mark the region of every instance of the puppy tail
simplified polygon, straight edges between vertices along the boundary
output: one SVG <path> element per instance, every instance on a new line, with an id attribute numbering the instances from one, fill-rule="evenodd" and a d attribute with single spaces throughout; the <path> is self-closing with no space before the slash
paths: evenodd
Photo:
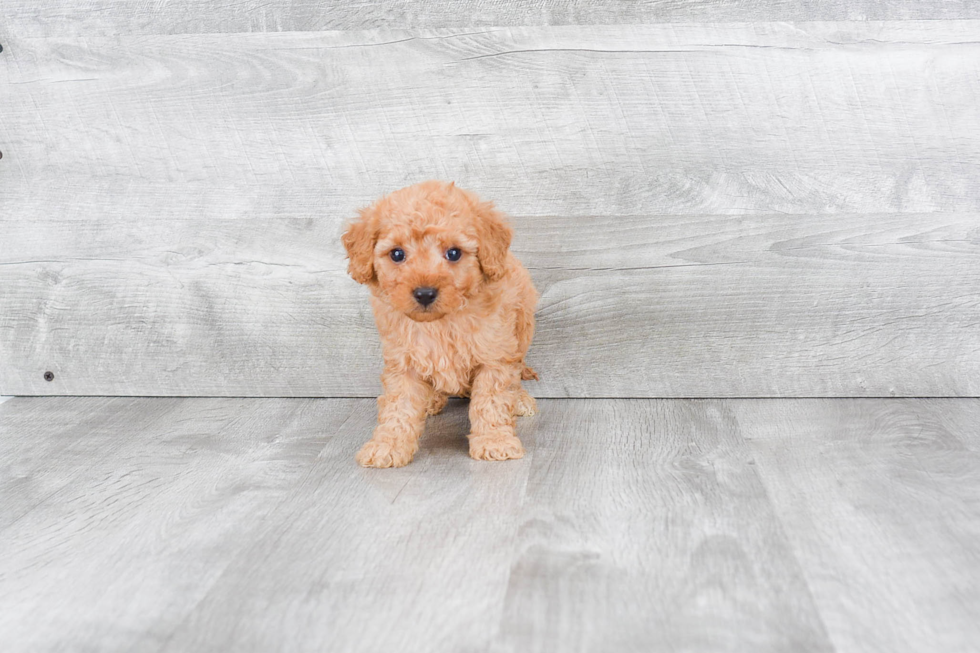
<path id="1" fill-rule="evenodd" d="M 532 368 L 525 364 L 521 376 L 522 380 L 540 380 L 537 372 Z"/>

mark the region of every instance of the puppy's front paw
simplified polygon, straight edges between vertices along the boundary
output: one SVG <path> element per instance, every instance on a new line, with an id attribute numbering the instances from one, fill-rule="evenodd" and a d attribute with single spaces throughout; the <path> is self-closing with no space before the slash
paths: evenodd
<path id="1" fill-rule="evenodd" d="M 496 461 L 522 458 L 525 452 L 522 443 L 515 435 L 487 435 L 485 436 L 471 436 L 469 450 L 471 457 L 478 460 Z"/>
<path id="2" fill-rule="evenodd" d="M 355 457 L 356 461 L 363 467 L 379 468 L 402 467 L 408 464 L 412 461 L 416 448 L 403 443 L 372 439 L 363 445 Z"/>

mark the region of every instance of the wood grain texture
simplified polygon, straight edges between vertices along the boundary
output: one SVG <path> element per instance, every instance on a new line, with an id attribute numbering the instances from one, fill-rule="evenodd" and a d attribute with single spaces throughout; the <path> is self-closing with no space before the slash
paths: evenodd
<path id="1" fill-rule="evenodd" d="M 162 651 L 476 650 L 487 645 L 499 622 L 529 460 L 499 465 L 480 464 L 466 456 L 466 406 L 452 404 L 445 415 L 431 419 L 424 444 L 412 466 L 395 473 L 357 468 L 353 455 L 370 433 L 376 416 L 373 400 L 104 399 L 18 398 L 0 413 L 2 444 L 22 451 L 13 464 L 21 485 L 36 485 L 37 477 L 72 474 L 71 482 L 50 493 L 26 515 L 0 529 L 0 643 L 5 651 L 47 650 Z M 63 424 L 66 413 L 82 423 L 72 431 Z M 170 419 L 148 421 L 144 414 L 163 411 Z M 88 469 L 77 470 L 79 460 L 88 460 Z"/>
<path id="2" fill-rule="evenodd" d="M 120 447 L 119 430 L 137 433 L 149 430 L 173 410 L 178 400 L 163 400 L 147 404 L 131 398 L 101 398 L 92 400 L 61 400 L 47 404 L 17 401 L 5 408 L 0 449 L 3 471 L 0 481 L 0 494 L 3 498 L 0 513 L 0 532 L 16 523 L 37 508 L 57 497 L 60 491 L 88 475 L 95 466 L 116 454 Z M 144 409 L 136 412 L 137 404 Z"/>
<path id="3" fill-rule="evenodd" d="M 520 28 L 463 32 L 447 30 L 16 39 L 5 47 L 0 83 L 6 85 L 2 119 L 3 215 L 27 218 L 30 214 L 131 217 L 146 220 L 173 213 L 243 218 L 285 212 L 339 217 L 395 188 L 430 177 L 454 179 L 518 215 L 613 215 L 980 211 L 980 23 L 972 21 Z"/>
<path id="4" fill-rule="evenodd" d="M 18 398 L 4 406 L 0 418 L 4 479 L 13 485 L 15 503 L 6 501 L 11 489 L 5 481 L 0 538 L 0 646 L 6 651 L 88 650 L 113 651 L 158 651 L 179 625 L 185 621 L 257 531 L 277 510 L 285 489 L 297 483 L 321 451 L 329 451 L 342 424 L 354 414 L 367 421 L 370 401 L 227 400 Z M 30 510 L 22 512 L 18 494 L 37 498 Z"/>
<path id="5" fill-rule="evenodd" d="M 528 483 L 519 553 L 510 574 L 504 617 L 493 651 L 537 652 L 566 651 L 832 651 L 821 621 L 729 409 L 724 402 L 625 400 L 543 402 L 533 440 L 526 444 L 534 456 Z"/>
<path id="6" fill-rule="evenodd" d="M 976 20 L 559 27 L 537 28 L 11 39 L 2 54 L 0 194 L 0 393 L 41 394 L 370 396 L 378 393 L 378 348 L 363 291 L 344 278 L 337 237 L 355 208 L 399 186 L 428 177 L 454 178 L 516 216 L 517 249 L 544 293 L 532 362 L 545 373 L 539 396 L 859 396 L 980 394 L 980 316 L 977 303 L 980 197 L 980 44 Z"/>
<path id="7" fill-rule="evenodd" d="M 542 296 L 530 361 L 542 374 L 542 381 L 528 385 L 537 396 L 703 396 L 980 395 L 980 277 L 980 215 L 891 214 L 887 215 L 692 217 L 518 217 L 515 249 L 530 269 Z M 327 218 L 254 218 L 248 221 L 173 217 L 163 221 L 47 219 L 0 221 L 0 306 L 0 357 L 5 365 L 0 391 L 12 394 L 57 394 L 375 396 L 379 391 L 380 347 L 364 289 L 346 277 L 338 223 Z"/>
<path id="8" fill-rule="evenodd" d="M 980 400 L 543 400 L 538 415 L 519 422 L 528 458 L 500 464 L 471 461 L 466 451 L 466 406 L 456 401 L 429 423 L 416 462 L 400 470 L 362 470 L 352 457 L 372 429 L 373 400 L 16 398 L 0 408 L 0 647 L 4 652 L 74 650 L 123 651 L 650 651 L 969 651 L 978 640 L 980 485 Z"/>
<path id="9" fill-rule="evenodd" d="M 841 653 L 864 651 L 974 651 L 980 636 L 980 509 L 980 402 L 940 400 L 853 401 L 732 402 L 739 424 L 746 435 L 760 475 L 799 560 L 834 646 Z"/>
<path id="10" fill-rule="evenodd" d="M 249 0 L 217 1 L 167 0 L 163 2 L 128 2 L 124 0 L 62 0 L 46 2 L 41 10 L 29 0 L 6 0 L 0 11 L 0 30 L 31 37 L 60 36 L 113 36 L 121 34 L 167 34 L 209 32 L 265 32 L 372 29 L 393 26 L 412 28 L 549 25 L 635 24 L 651 23 L 935 19 L 980 18 L 980 7 L 969 0 L 826 0 L 817 3 L 804 0 L 645 0 L 626 2 L 596 2 L 592 0 L 522 0 L 503 2 L 488 0 L 443 1 L 437 0 L 369 0 L 353 3 L 342 0 L 275 0 L 259 3 Z"/>
<path id="11" fill-rule="evenodd" d="M 375 424 L 374 401 L 367 400 L 338 436 L 345 445 L 319 454 L 302 481 L 296 484 L 276 517 L 269 519 L 206 597 L 169 640 L 163 651 L 434 651 L 485 651 L 499 627 L 510 564 L 514 556 L 524 490 L 533 453 L 520 460 L 494 466 L 468 458 L 466 405 L 453 402 L 443 414 L 428 421 L 419 454 L 409 467 L 397 470 L 363 470 L 354 464 L 354 455 Z M 533 438 L 534 420 L 523 420 L 517 431 L 522 438 Z"/>

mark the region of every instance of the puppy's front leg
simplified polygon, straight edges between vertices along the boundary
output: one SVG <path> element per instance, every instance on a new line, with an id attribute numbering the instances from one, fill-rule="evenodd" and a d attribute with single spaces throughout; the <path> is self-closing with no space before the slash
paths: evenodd
<path id="1" fill-rule="evenodd" d="M 520 441 L 516 436 L 514 427 L 515 421 L 514 415 L 516 396 L 515 388 L 519 386 L 520 372 L 515 366 L 503 364 L 499 366 L 482 366 L 475 375 L 472 388 L 469 414 L 471 425 L 469 440 L 471 457 L 480 460 L 502 460 L 520 458 L 524 455 L 524 449 Z"/>
<path id="2" fill-rule="evenodd" d="M 386 370 L 382 376 L 384 392 L 378 400 L 378 424 L 371 439 L 364 445 L 356 456 L 357 461 L 361 466 L 381 468 L 406 466 L 411 461 L 418 448 L 418 441 L 422 433 L 432 391 L 430 387 L 412 371 L 398 372 Z"/>

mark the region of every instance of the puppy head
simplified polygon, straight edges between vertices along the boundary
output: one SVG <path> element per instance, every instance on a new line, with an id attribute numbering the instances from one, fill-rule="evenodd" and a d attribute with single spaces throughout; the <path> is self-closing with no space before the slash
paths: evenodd
<path id="1" fill-rule="evenodd" d="M 371 286 L 394 309 L 417 321 L 434 321 L 465 307 L 469 299 L 487 288 L 488 283 L 499 279 L 505 274 L 507 252 L 513 232 L 490 202 L 482 202 L 473 194 L 443 182 L 429 181 L 396 191 L 361 211 L 359 219 L 352 223 L 343 237 L 349 260 L 349 272 L 354 280 Z"/>

